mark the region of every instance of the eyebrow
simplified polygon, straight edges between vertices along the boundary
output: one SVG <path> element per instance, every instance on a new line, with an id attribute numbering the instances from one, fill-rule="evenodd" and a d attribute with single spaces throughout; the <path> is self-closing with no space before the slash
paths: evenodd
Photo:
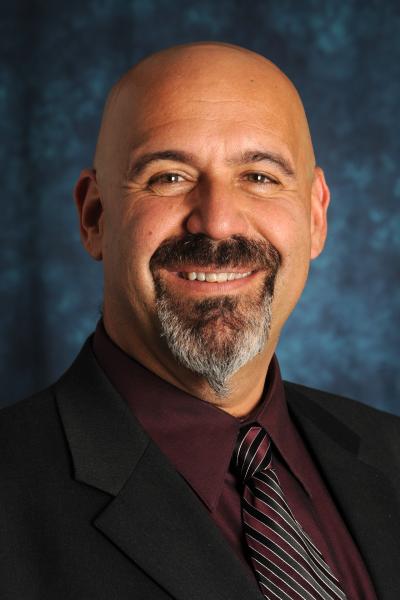
<path id="1" fill-rule="evenodd" d="M 269 151 L 257 150 L 249 150 L 242 153 L 238 156 L 227 161 L 228 164 L 238 165 L 265 161 L 275 165 L 285 175 L 289 177 L 295 177 L 295 172 L 290 162 L 285 157 L 280 154 Z M 170 150 L 158 151 L 144 154 L 137 159 L 131 166 L 128 173 L 130 178 L 136 177 L 144 170 L 146 166 L 155 161 L 166 160 L 180 162 L 188 164 L 194 164 L 193 155 L 187 153 L 182 151 L 170 149 Z"/>
<path id="2" fill-rule="evenodd" d="M 245 164 L 265 161 L 274 165 L 285 175 L 289 177 L 295 177 L 295 171 L 289 160 L 282 155 L 274 152 L 261 150 L 249 150 L 240 154 L 238 158 L 228 160 L 228 164 Z"/>
<path id="3" fill-rule="evenodd" d="M 185 163 L 189 164 L 193 162 L 193 156 L 184 152 L 176 150 L 166 150 L 164 151 L 158 151 L 145 154 L 139 157 L 129 169 L 129 176 L 132 177 L 138 176 L 145 168 L 149 164 L 152 162 L 162 160 L 167 160 Z"/>

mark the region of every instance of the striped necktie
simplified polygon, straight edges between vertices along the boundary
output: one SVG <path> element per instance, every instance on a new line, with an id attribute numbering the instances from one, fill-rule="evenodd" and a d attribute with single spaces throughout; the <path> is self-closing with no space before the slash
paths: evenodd
<path id="1" fill-rule="evenodd" d="M 297 521 L 285 500 L 278 478 L 272 467 L 271 441 L 266 431 L 256 423 L 241 428 L 232 459 L 232 467 L 243 487 L 242 496 L 242 516 L 244 532 L 252 564 L 262 592 L 269 600 L 346 600 L 346 597 L 334 575 L 319 551 Z"/>

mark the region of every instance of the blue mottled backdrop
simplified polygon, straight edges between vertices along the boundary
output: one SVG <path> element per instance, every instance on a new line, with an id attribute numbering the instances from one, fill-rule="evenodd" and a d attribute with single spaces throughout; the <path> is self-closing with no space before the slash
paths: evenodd
<path id="1" fill-rule="evenodd" d="M 90 165 L 105 93 L 121 73 L 146 54 L 173 44 L 199 40 L 218 40 L 240 44 L 272 58 L 294 81 L 302 94 L 310 121 L 319 162 L 325 169 L 332 193 L 329 240 L 324 255 L 313 264 L 308 287 L 284 331 L 278 353 L 285 378 L 354 397 L 366 403 L 400 414 L 399 389 L 399 247 L 400 145 L 399 124 L 400 76 L 400 12 L 398 0 L 293 0 L 265 1 L 204 0 L 200 2 L 173 0 L 32 1 L 3 3 L 1 15 L 0 123 L 1 137 L 1 335 L 0 340 L 2 403 L 8 404 L 52 381 L 67 367 L 98 318 L 101 295 L 101 265 L 90 260 L 81 247 L 71 191 L 81 167 Z"/>

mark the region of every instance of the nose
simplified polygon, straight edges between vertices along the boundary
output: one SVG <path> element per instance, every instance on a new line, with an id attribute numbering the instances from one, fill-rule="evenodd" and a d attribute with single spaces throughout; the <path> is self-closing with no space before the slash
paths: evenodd
<path id="1" fill-rule="evenodd" d="M 186 221 L 186 228 L 189 233 L 196 234 L 203 234 L 212 239 L 217 240 L 229 238 L 234 235 L 247 235 L 249 227 L 245 214 L 243 202 L 238 191 L 231 186 L 224 183 L 215 182 L 203 182 L 199 185 L 190 199 L 191 205 L 191 211 Z"/>

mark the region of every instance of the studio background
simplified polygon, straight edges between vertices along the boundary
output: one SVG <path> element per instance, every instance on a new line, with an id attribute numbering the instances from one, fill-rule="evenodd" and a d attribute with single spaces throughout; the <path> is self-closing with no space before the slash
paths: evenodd
<path id="1" fill-rule="evenodd" d="M 102 293 L 102 264 L 92 262 L 81 247 L 72 191 L 81 167 L 90 166 L 104 100 L 109 88 L 133 63 L 148 53 L 174 44 L 200 40 L 217 40 L 239 44 L 265 55 L 278 64 L 294 82 L 301 93 L 310 122 L 318 163 L 324 168 L 332 193 L 329 236 L 324 254 L 312 264 L 308 285 L 282 336 L 278 354 L 284 378 L 348 396 L 400 415 L 399 320 L 400 171 L 399 101 L 400 97 L 400 11 L 397 0 L 370 1 L 264 0 L 239 1 L 106 0 L 95 2 L 15 2 L 1 8 L 0 118 L 1 150 L 1 265 L 0 345 L 2 404 L 7 405 L 53 382 L 69 365 L 98 319 Z"/>

